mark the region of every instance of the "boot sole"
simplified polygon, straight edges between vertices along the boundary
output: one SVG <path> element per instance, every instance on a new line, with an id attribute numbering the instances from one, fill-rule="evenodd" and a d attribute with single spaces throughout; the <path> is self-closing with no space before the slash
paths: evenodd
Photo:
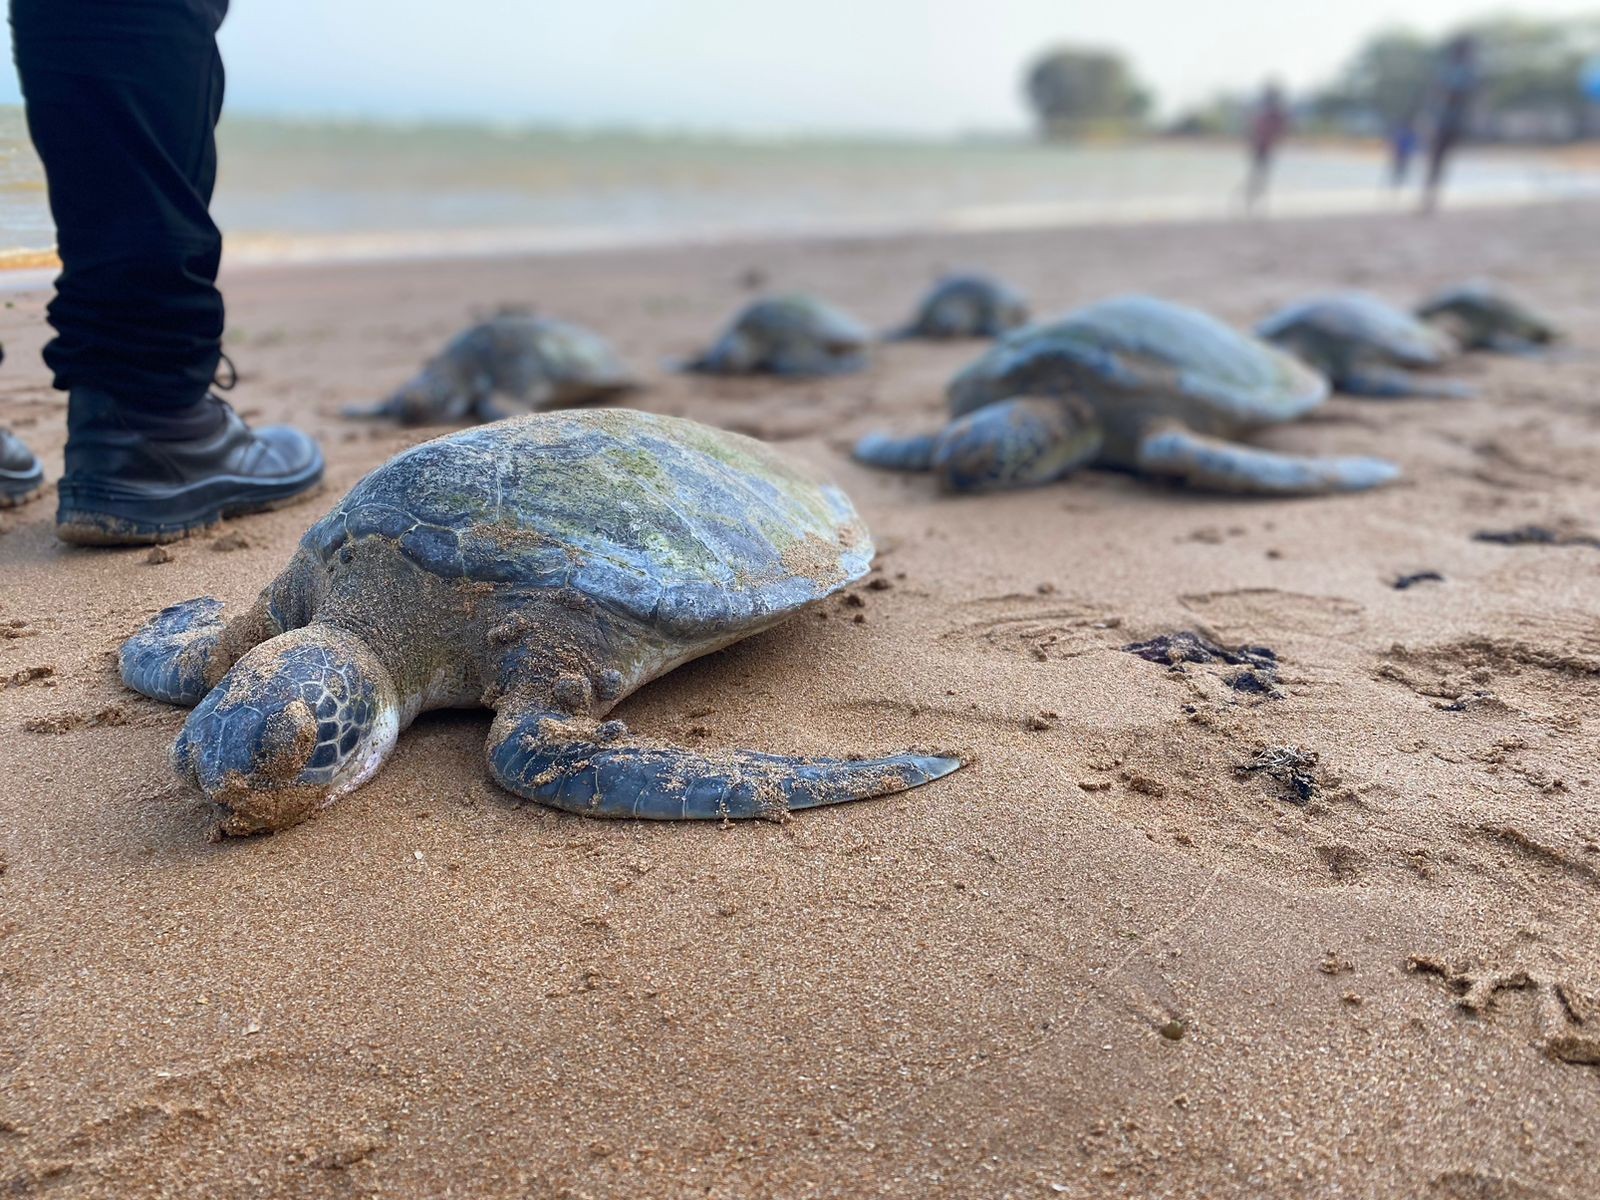
<path id="1" fill-rule="evenodd" d="M 0 509 L 15 507 L 25 503 L 39 496 L 45 488 L 42 469 L 37 474 L 20 476 L 7 472 L 0 472 Z"/>
<path id="2" fill-rule="evenodd" d="M 270 488 L 254 487 L 253 498 L 207 502 L 191 492 L 165 496 L 116 495 L 114 491 L 64 483 L 58 489 L 60 500 L 55 531 L 60 541 L 79 546 L 133 546 L 171 543 L 215 527 L 224 519 L 276 510 L 313 497 L 322 490 L 322 468 L 320 464 L 310 478 L 287 480 Z M 157 519 L 153 513 L 164 510 L 166 515 Z"/>

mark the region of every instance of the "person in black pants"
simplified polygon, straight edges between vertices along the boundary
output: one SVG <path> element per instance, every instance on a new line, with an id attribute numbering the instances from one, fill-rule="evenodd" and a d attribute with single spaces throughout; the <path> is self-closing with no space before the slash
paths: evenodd
<path id="1" fill-rule="evenodd" d="M 252 430 L 210 389 L 221 359 L 224 306 L 216 285 L 222 238 L 208 211 L 217 168 L 214 130 L 222 106 L 224 71 L 215 40 L 228 0 L 10 0 L 10 19 L 30 134 L 44 166 L 62 266 L 47 316 L 57 335 L 43 351 L 57 388 L 69 392 L 65 473 L 59 484 L 58 535 L 82 544 L 136 544 L 170 540 L 229 516 L 270 508 L 315 488 L 324 463 L 314 440 L 286 426 Z M 15 495 L 27 489 L 20 442 L 0 436 L 0 491 Z"/>

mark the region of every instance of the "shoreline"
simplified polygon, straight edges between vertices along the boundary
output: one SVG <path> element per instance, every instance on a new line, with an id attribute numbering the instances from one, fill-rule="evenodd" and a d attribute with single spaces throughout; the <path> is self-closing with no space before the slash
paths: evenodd
<path id="1" fill-rule="evenodd" d="M 597 227 L 308 235 L 233 233 L 224 237 L 223 272 L 280 267 L 330 267 L 342 265 L 464 262 L 519 257 L 564 257 L 637 251 L 705 250 L 832 241 L 871 241 L 996 233 L 1038 234 L 1147 227 L 1248 225 L 1264 227 L 1276 221 L 1339 218 L 1419 217 L 1414 189 L 1394 196 L 1373 190 L 1286 196 L 1270 202 L 1259 215 L 1188 198 L 1149 198 L 1111 208 L 1101 204 L 1043 203 L 969 207 L 917 222 L 840 219 L 793 226 L 622 231 Z M 1447 196 L 1443 211 L 1428 218 L 1448 220 L 1451 212 L 1480 212 L 1590 203 L 1600 200 L 1599 180 L 1593 192 L 1556 193 L 1511 189 Z M 60 268 L 53 252 L 28 252 L 9 259 L 0 255 L 0 292 L 26 291 L 48 285 Z"/>

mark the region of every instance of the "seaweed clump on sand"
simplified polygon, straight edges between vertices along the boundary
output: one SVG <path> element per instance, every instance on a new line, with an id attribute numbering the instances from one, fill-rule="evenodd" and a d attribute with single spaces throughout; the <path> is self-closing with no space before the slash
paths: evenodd
<path id="1" fill-rule="evenodd" d="M 1600 539 L 1592 535 L 1552 529 L 1542 526 L 1529 524 L 1506 530 L 1481 530 L 1473 533 L 1473 541 L 1509 546 L 1541 545 L 1554 546 L 1585 546 L 1600 549 Z"/>
<path id="2" fill-rule="evenodd" d="M 1181 670 L 1185 664 L 1222 664 L 1241 668 L 1224 677 L 1224 682 L 1234 690 L 1246 694 L 1277 697 L 1279 661 L 1275 652 L 1266 646 L 1244 645 L 1234 648 L 1225 647 L 1194 631 L 1178 631 L 1160 635 L 1147 641 L 1127 644 L 1122 649 L 1146 660 Z"/>
<path id="3" fill-rule="evenodd" d="M 1316 752 L 1297 746 L 1268 746 L 1257 751 L 1250 760 L 1235 768 L 1239 773 L 1249 775 L 1262 775 L 1277 783 L 1282 799 L 1298 806 L 1308 805 L 1318 794 L 1317 764 L 1320 758 Z"/>

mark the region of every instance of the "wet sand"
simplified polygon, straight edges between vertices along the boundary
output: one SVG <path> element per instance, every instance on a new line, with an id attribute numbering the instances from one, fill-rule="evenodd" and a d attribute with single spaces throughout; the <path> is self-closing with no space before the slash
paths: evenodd
<path id="1" fill-rule="evenodd" d="M 51 496 L 0 521 L 0 1187 L 40 1196 L 975 1196 L 1578 1198 L 1600 1193 L 1600 551 L 1589 545 L 1502 545 L 1472 535 L 1530 525 L 1600 535 L 1600 207 L 1546 207 L 1449 215 L 776 244 L 512 260 L 244 270 L 227 278 L 239 407 L 256 420 L 284 413 L 326 439 L 329 493 L 171 548 L 171 561 L 57 545 Z M 269 838 L 208 844 L 203 809 L 168 779 L 164 755 L 184 713 L 127 694 L 114 677 L 115 647 L 157 607 L 205 592 L 245 606 L 336 494 L 422 432 L 352 427 L 333 413 L 398 383 L 470 313 L 523 302 L 600 327 L 653 381 L 637 405 L 762 435 L 842 482 L 878 537 L 882 581 L 653 684 L 618 712 L 640 730 L 709 748 L 878 753 L 914 745 L 965 749 L 975 765 L 919 791 L 773 824 L 677 826 L 594 822 L 515 801 L 486 778 L 482 712 L 424 716 L 377 780 L 312 822 Z M 1276 448 L 1390 455 L 1407 479 L 1379 494 L 1286 502 L 1211 498 L 1098 471 L 1034 492 L 961 500 L 849 463 L 842 450 L 867 428 L 937 420 L 944 379 L 978 347 L 889 344 L 861 376 L 790 385 L 671 376 L 663 364 L 697 349 L 761 274 L 774 287 L 815 289 L 888 328 L 941 267 L 981 266 L 1016 280 L 1048 312 L 1121 290 L 1150 290 L 1245 323 L 1304 290 L 1356 284 L 1408 301 L 1437 284 L 1486 273 L 1524 290 L 1570 328 L 1576 349 L 1562 361 L 1473 358 L 1456 373 L 1482 387 L 1473 401 L 1334 401 L 1315 418 L 1262 439 Z M 43 292 L 0 310 L 0 412 L 59 472 L 63 408 L 38 361 Z M 1184 628 L 1277 651 L 1277 697 L 1235 691 L 1222 664 L 1171 670 L 1120 648 Z M 1317 756 L 1301 773 L 1243 770 L 1273 746 Z"/>

